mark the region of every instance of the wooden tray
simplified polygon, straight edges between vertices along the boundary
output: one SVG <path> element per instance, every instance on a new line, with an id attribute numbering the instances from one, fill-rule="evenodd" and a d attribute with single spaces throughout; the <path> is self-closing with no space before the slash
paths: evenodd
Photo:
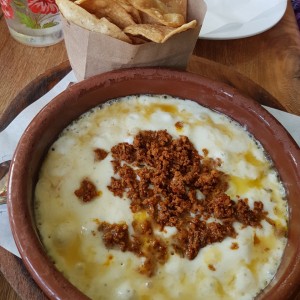
<path id="1" fill-rule="evenodd" d="M 228 67 L 193 55 L 188 66 L 188 71 L 216 80 L 224 82 L 233 87 L 237 88 L 239 91 L 264 105 L 283 110 L 286 110 L 278 101 L 262 88 L 248 78 Z M 0 132 L 4 129 L 20 111 L 38 99 L 47 92 L 61 79 L 71 70 L 69 62 L 66 62 L 48 71 L 37 78 L 22 90 L 0 118 Z M 22 299 L 38 300 L 47 299 L 43 293 L 33 280 L 23 265 L 22 260 L 0 247 L 0 270 L 12 287 Z"/>

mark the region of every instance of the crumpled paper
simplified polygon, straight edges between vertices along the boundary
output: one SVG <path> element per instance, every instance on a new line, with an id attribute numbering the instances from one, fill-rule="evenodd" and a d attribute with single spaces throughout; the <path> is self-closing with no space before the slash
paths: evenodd
<path id="1" fill-rule="evenodd" d="M 207 6 L 207 10 L 204 21 L 201 28 L 200 37 L 205 38 L 206 35 L 220 33 L 240 28 L 242 25 L 255 19 L 262 18 L 269 15 L 283 5 L 286 5 L 287 0 L 218 0 L 205 0 Z"/>
<path id="2" fill-rule="evenodd" d="M 0 133 L 0 143 L 1 147 L 0 152 L 0 163 L 7 160 L 11 160 L 18 141 L 28 125 L 35 115 L 49 102 L 56 96 L 67 88 L 69 84 L 77 81 L 73 71 L 71 71 L 53 88 L 49 92 L 29 106 L 20 113 L 5 130 Z M 20 257 L 19 253 L 15 244 L 10 228 L 8 214 L 6 205 L 0 205 L 0 226 L 1 230 L 0 239 L 0 246 L 1 246 L 14 254 Z M 295 115 L 271 108 L 265 107 L 269 112 L 275 116 L 279 121 L 289 132 L 298 144 L 300 147 L 300 117 Z"/>

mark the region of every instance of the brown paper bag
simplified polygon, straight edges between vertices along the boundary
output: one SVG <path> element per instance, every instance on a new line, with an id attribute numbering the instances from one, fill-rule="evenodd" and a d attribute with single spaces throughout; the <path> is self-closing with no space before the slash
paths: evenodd
<path id="1" fill-rule="evenodd" d="M 157 66 L 170 67 L 185 69 L 189 58 L 195 46 L 206 11 L 206 6 L 204 0 L 188 0 L 187 21 L 197 20 L 198 25 L 194 28 L 180 33 L 173 36 L 164 43 L 158 43 L 150 42 L 139 45 L 133 45 L 116 39 L 101 33 L 90 31 L 66 20 L 63 16 L 61 16 L 63 25 L 64 39 L 70 63 L 78 80 L 82 80 L 94 75 L 117 69 L 135 67 Z"/>

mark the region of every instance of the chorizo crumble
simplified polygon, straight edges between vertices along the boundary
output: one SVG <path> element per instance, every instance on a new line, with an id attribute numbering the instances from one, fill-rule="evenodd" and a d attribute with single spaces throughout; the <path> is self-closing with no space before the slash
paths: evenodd
<path id="1" fill-rule="evenodd" d="M 198 153 L 188 137 L 184 136 L 175 139 L 165 130 L 157 131 L 141 131 L 136 135 L 132 144 L 124 142 L 116 145 L 111 149 L 113 160 L 111 161 L 115 175 L 112 179 L 108 188 L 117 198 L 127 196 L 130 200 L 130 209 L 135 214 L 144 214 L 145 218 L 134 220 L 132 224 L 133 234 L 129 235 L 128 224 L 111 224 L 99 221 L 98 229 L 102 234 L 103 242 L 108 249 L 115 248 L 125 251 L 130 251 L 145 259 L 139 270 L 143 274 L 151 277 L 155 273 L 158 264 L 164 264 L 169 256 L 168 247 L 171 255 L 176 254 L 191 260 L 196 257 L 201 248 L 213 243 L 222 241 L 227 237 L 233 237 L 237 235 L 233 226 L 233 222 L 238 222 L 245 226 L 261 227 L 260 223 L 266 216 L 262 202 L 258 201 L 254 203 L 254 208 L 250 209 L 247 198 L 234 201 L 225 193 L 228 187 L 228 176 L 217 168 L 222 164 L 220 159 L 208 158 L 208 149 L 203 149 L 203 156 Z M 169 241 L 154 234 L 154 229 L 164 230 L 165 226 L 176 227 L 176 232 Z M 87 183 L 83 184 L 74 194 L 89 200 L 94 192 L 85 192 Z M 238 245 L 233 244 L 231 249 L 236 249 Z M 207 266 L 213 271 L 214 266 Z"/>
<path id="2" fill-rule="evenodd" d="M 94 150 L 95 156 L 95 160 L 100 161 L 104 159 L 105 159 L 108 154 L 108 152 L 103 149 L 99 148 L 97 148 Z"/>
<path id="3" fill-rule="evenodd" d="M 89 179 L 85 178 L 81 183 L 79 189 L 75 190 L 74 194 L 80 199 L 84 202 L 88 202 L 98 196 L 98 193 L 95 185 Z"/>

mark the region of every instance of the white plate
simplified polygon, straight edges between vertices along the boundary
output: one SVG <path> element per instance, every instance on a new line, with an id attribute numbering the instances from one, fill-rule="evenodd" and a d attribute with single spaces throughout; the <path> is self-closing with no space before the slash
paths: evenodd
<path id="1" fill-rule="evenodd" d="M 234 22 L 228 22 L 229 24 L 221 27 L 221 28 L 209 32 L 209 28 L 206 27 L 206 33 L 202 34 L 200 30 L 199 38 L 203 39 L 222 40 L 234 39 L 243 38 L 255 35 L 263 32 L 269 29 L 278 23 L 283 16 L 286 10 L 287 4 L 287 0 L 281 0 L 276 6 L 270 9 L 266 12 L 263 12 L 259 14 L 254 18 L 249 21 L 245 22 L 238 23 L 233 21 Z M 213 5 L 210 12 L 214 13 L 213 9 L 218 9 Z M 209 0 L 207 0 L 208 11 L 210 9 Z M 225 19 L 228 17 L 224 15 Z M 217 12 L 220 14 L 220 11 Z M 223 13 L 226 14 L 226 12 Z"/>

